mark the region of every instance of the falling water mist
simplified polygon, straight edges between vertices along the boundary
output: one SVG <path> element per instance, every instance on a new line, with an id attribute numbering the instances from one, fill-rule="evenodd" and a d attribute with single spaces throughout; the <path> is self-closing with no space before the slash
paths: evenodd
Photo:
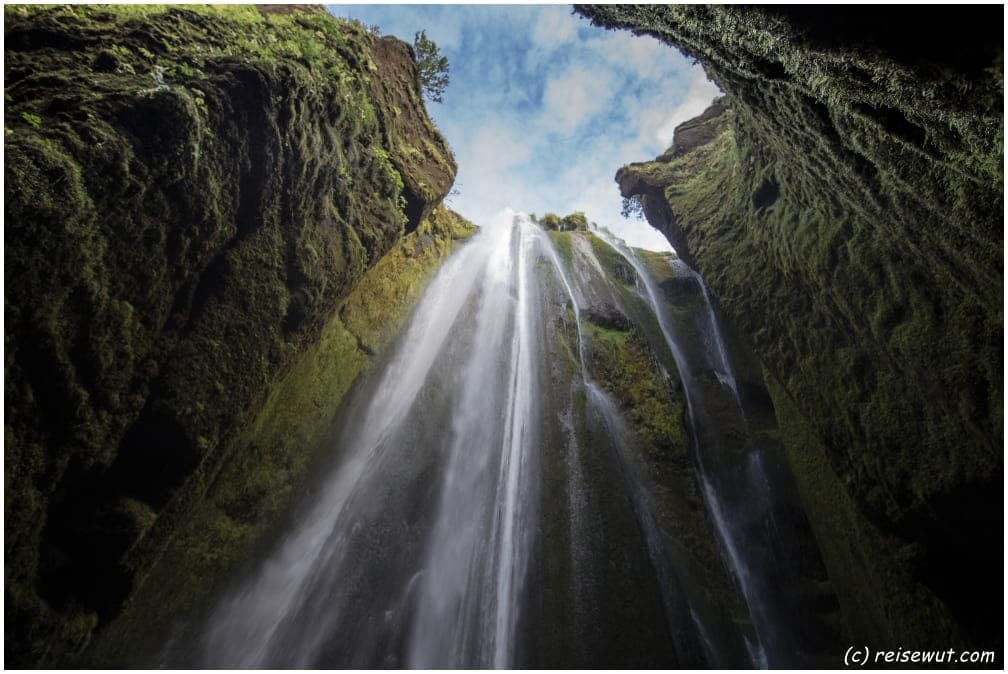
<path id="1" fill-rule="evenodd" d="M 394 348 L 354 390 L 342 411 L 330 451 L 334 461 L 293 509 L 282 532 L 239 573 L 205 616 L 193 620 L 194 649 L 173 639 L 161 653 L 161 666 L 238 667 L 655 667 L 775 665 L 793 623 L 775 589 L 792 579 L 772 576 L 788 565 L 754 561 L 747 549 L 789 554 L 779 534 L 767 543 L 757 533 L 774 527 L 782 477 L 763 463 L 763 451 L 748 441 L 730 451 L 708 431 L 714 421 L 698 371 L 714 371 L 733 397 L 737 417 L 746 419 L 745 403 L 708 299 L 702 353 L 686 355 L 653 278 L 631 250 L 611 241 L 635 272 L 635 281 L 675 358 L 668 377 L 671 387 L 677 367 L 685 388 L 697 467 L 711 525 L 707 536 L 717 539 L 749 614 L 750 626 L 740 625 L 734 608 L 719 605 L 702 586 L 688 544 L 671 533 L 637 453 L 634 434 L 617 401 L 593 378 L 583 314 L 608 295 L 611 305 L 620 303 L 583 233 L 572 237 L 573 249 L 561 257 L 550 236 L 524 216 L 506 211 L 458 250 L 433 277 Z M 755 510 L 757 522 L 743 517 L 745 507 Z M 751 656 L 739 645 L 749 640 Z"/>
<path id="2" fill-rule="evenodd" d="M 395 354 L 385 366 L 359 418 L 351 422 L 336 445 L 345 458 L 337 464 L 301 520 L 257 570 L 225 599 L 211 616 L 203 644 L 203 664 L 210 666 L 507 666 L 510 662 L 528 552 L 535 463 L 534 389 L 531 384 L 536 363 L 528 288 L 533 241 L 529 222 L 509 222 L 495 222 L 447 262 L 426 291 Z"/>

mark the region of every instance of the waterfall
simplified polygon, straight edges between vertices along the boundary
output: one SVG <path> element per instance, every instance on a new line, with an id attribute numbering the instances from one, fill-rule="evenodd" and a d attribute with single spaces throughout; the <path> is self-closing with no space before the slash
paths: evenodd
<path id="1" fill-rule="evenodd" d="M 635 511 L 638 523 L 644 535 L 651 563 L 658 579 L 667 620 L 675 622 L 675 615 L 682 606 L 688 607 L 691 627 L 695 628 L 708 662 L 717 663 L 720 657 L 708 636 L 708 630 L 685 596 L 675 572 L 677 563 L 657 520 L 656 507 L 650 494 L 642 483 L 625 451 L 626 444 L 632 441 L 616 405 L 599 385 L 593 381 L 588 371 L 580 313 L 576 299 L 555 251 L 551 248 L 552 254 L 550 259 L 568 294 L 574 308 L 578 339 L 581 379 L 588 393 L 587 400 L 593 412 L 602 419 L 607 433 L 614 441 L 613 448 Z M 590 270 L 595 270 L 602 279 L 606 276 L 604 269 L 585 239 L 575 237 L 573 244 L 590 265 Z"/>
<path id="2" fill-rule="evenodd" d="M 509 229 L 498 230 L 512 237 L 493 244 L 506 254 L 489 258 L 476 324 L 476 346 L 465 366 L 461 399 L 466 403 L 452 416 L 452 444 L 437 521 L 429 547 L 409 659 L 410 667 L 444 667 L 464 663 L 505 668 L 510 662 L 515 627 L 517 598 L 520 593 L 528 551 L 527 528 L 522 525 L 529 520 L 527 494 L 533 433 L 531 409 L 534 360 L 529 297 L 530 224 L 520 219 Z M 503 401 L 496 398 L 493 385 L 503 381 Z M 497 446 L 500 454 L 482 453 L 479 448 Z M 499 429 L 489 422 L 499 415 Z"/>
<path id="3" fill-rule="evenodd" d="M 802 666 L 804 656 L 797 653 L 800 640 L 797 634 L 803 620 L 816 624 L 819 618 L 789 598 L 781 589 L 783 574 L 775 558 L 766 560 L 766 551 L 795 548 L 813 537 L 807 525 L 796 527 L 797 540 L 781 540 L 774 519 L 777 508 L 798 507 L 790 475 L 778 471 L 772 484 L 765 465 L 766 453 L 753 438 L 735 370 L 706 285 L 698 273 L 674 259 L 667 262 L 674 271 L 689 278 L 699 289 L 705 309 L 692 327 L 702 335 L 705 354 L 688 354 L 683 346 L 684 328 L 669 316 L 653 277 L 634 250 L 613 237 L 606 236 L 607 241 L 633 269 L 644 290 L 643 296 L 654 312 L 681 376 L 688 405 L 698 472 L 707 506 L 725 556 L 742 593 L 750 614 L 754 641 L 746 640 L 753 666 L 762 667 Z M 724 439 L 700 431 L 729 422 L 733 411 L 718 408 L 716 419 L 712 416 L 710 387 L 699 385 L 704 365 L 711 370 L 720 384 L 730 392 L 739 427 L 744 431 L 742 439 Z"/>
<path id="4" fill-rule="evenodd" d="M 332 466 L 318 474 L 301 502 L 294 505 L 281 532 L 261 546 L 209 610 L 194 622 L 195 644 L 173 637 L 161 664 L 206 667 L 492 668 L 559 666 L 736 666 L 734 626 L 699 587 L 687 547 L 670 534 L 634 449 L 635 437 L 617 402 L 591 374 L 585 314 L 608 282 L 604 266 L 577 233 L 571 259 L 563 260 L 550 237 L 526 217 L 508 210 L 497 217 L 446 261 L 423 294 L 397 343 L 345 400 L 331 446 Z M 780 618 L 760 608 L 766 602 L 760 574 L 747 557 L 736 510 L 749 492 L 733 500 L 722 497 L 723 489 L 751 490 L 753 485 L 720 479 L 725 465 L 699 453 L 700 482 L 716 530 L 749 607 L 758 649 L 775 643 L 767 626 Z M 691 389 L 693 377 L 652 281 L 630 250 L 620 251 L 634 268 L 681 372 L 693 425 L 701 425 L 704 400 Z M 736 378 L 726 347 L 715 345 L 702 356 L 734 383 Z M 757 457 L 747 464 L 747 479 L 770 483 Z M 735 386 L 740 414 L 744 404 Z"/>
<path id="5" fill-rule="evenodd" d="M 530 445 L 530 373 L 533 363 L 529 339 L 527 222 L 513 227 L 509 221 L 495 223 L 446 263 L 424 294 L 360 421 L 346 431 L 338 444 L 347 457 L 336 466 L 307 515 L 252 577 L 219 606 L 210 621 L 204 644 L 205 665 L 310 667 L 326 657 L 326 641 L 334 635 L 353 633 L 349 615 L 366 609 L 339 580 L 355 577 L 354 566 L 375 561 L 353 558 L 360 548 L 355 542 L 388 489 L 381 484 L 395 474 L 392 463 L 417 460 L 408 452 L 425 450 L 410 438 L 425 389 L 452 386 L 444 380 L 453 372 L 466 373 L 450 407 L 451 427 L 440 437 L 430 460 L 438 464 L 444 478 L 440 502 L 423 568 L 410 568 L 395 607 L 368 607 L 390 618 L 407 621 L 412 594 L 419 602 L 406 664 L 504 665 L 513 636 L 515 595 L 520 589 L 523 546 L 516 523 L 525 518 L 522 492 Z M 473 644 L 493 644 L 490 654 L 472 652 Z M 368 653 L 349 652 L 350 660 L 368 662 Z M 509 382 L 505 392 L 492 387 L 499 380 Z M 466 324 L 476 324 L 476 335 L 466 333 Z M 364 638 L 361 647 L 374 645 Z"/>

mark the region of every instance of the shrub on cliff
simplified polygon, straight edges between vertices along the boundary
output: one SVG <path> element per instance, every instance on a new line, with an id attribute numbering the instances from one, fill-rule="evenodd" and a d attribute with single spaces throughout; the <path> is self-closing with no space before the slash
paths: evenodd
<path id="1" fill-rule="evenodd" d="M 575 230 L 582 231 L 587 231 L 589 227 L 587 219 L 583 212 L 575 212 L 564 217 L 562 221 L 563 229 L 565 231 L 571 231 Z"/>
<path id="2" fill-rule="evenodd" d="M 643 204 L 640 199 L 640 196 L 635 194 L 628 197 L 623 197 L 621 208 L 621 216 L 627 219 L 631 219 L 644 220 Z"/>
<path id="3" fill-rule="evenodd" d="M 441 103 L 443 94 L 449 83 L 449 65 L 446 57 L 441 55 L 437 44 L 427 37 L 425 31 L 420 31 L 415 34 L 414 47 L 419 73 L 419 80 L 424 93 L 432 102 Z"/>
<path id="4" fill-rule="evenodd" d="M 548 213 L 536 222 L 546 230 L 563 231 L 589 231 L 589 224 L 585 215 L 583 212 L 575 212 L 562 218 L 553 213 Z"/>

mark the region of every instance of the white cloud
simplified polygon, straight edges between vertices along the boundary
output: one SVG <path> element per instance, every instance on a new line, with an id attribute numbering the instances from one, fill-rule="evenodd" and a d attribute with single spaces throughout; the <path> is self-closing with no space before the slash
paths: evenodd
<path id="1" fill-rule="evenodd" d="M 536 183 L 529 178 L 528 166 L 536 165 L 539 148 L 536 135 L 529 135 L 514 118 L 496 117 L 480 123 L 467 120 L 458 126 L 445 127 L 445 131 L 456 150 L 459 169 L 455 184 L 460 194 L 452 200 L 451 207 L 477 223 L 485 222 L 497 212 L 506 207 L 527 209 L 532 200 L 538 198 L 545 199 L 554 186 L 547 183 L 539 183 L 540 195 L 535 194 Z"/>
<path id="2" fill-rule="evenodd" d="M 666 147 L 672 144 L 675 128 L 680 124 L 701 114 L 721 92 L 713 83 L 708 80 L 702 68 L 695 66 L 690 73 L 689 85 L 682 102 L 669 112 L 658 128 L 654 136 Z"/>
<path id="3" fill-rule="evenodd" d="M 413 32 L 422 29 L 443 48 L 451 64 L 451 82 L 442 105 L 428 105 L 428 110 L 452 146 L 459 164 L 455 186 L 461 193 L 449 199 L 450 206 L 476 223 L 486 223 L 503 208 L 542 214 L 550 211 L 563 214 L 579 210 L 632 245 L 653 249 L 669 249 L 666 240 L 645 222 L 625 220 L 620 215 L 621 198 L 613 177 L 620 165 L 651 159 L 668 147 L 674 126 L 700 113 L 718 92 L 679 52 L 649 37 L 603 30 L 557 6 L 362 5 L 339 9 L 412 41 Z"/>
<path id="4" fill-rule="evenodd" d="M 522 131 L 503 120 L 493 120 L 475 129 L 471 129 L 469 137 L 460 139 L 464 144 L 463 154 L 474 164 L 492 163 L 498 170 L 509 169 L 527 161 L 531 157 L 533 145 Z"/>
<path id="5" fill-rule="evenodd" d="M 576 35 L 579 24 L 578 18 L 572 15 L 570 9 L 566 7 L 545 7 L 542 11 L 532 30 L 531 36 L 534 43 L 540 47 L 547 49 L 556 48 L 573 39 Z"/>
<path id="6" fill-rule="evenodd" d="M 540 72 L 544 66 L 564 54 L 567 50 L 557 50 L 566 45 L 577 48 L 577 45 L 568 45 L 576 38 L 580 20 L 571 14 L 570 8 L 555 6 L 540 7 L 527 32 L 530 42 L 524 56 L 524 68 L 529 73 Z"/>
<path id="7" fill-rule="evenodd" d="M 634 77 L 646 80 L 659 79 L 681 70 L 685 62 L 677 51 L 649 36 L 635 36 L 626 31 L 605 32 L 598 37 L 585 41 L 587 45 L 614 68 L 630 73 Z"/>
<path id="8" fill-rule="evenodd" d="M 610 72 L 594 70 L 578 65 L 570 68 L 562 74 L 547 81 L 544 89 L 542 121 L 544 127 L 553 131 L 561 131 L 568 136 L 578 133 L 579 127 L 604 110 L 610 105 L 613 94 L 613 78 Z"/>

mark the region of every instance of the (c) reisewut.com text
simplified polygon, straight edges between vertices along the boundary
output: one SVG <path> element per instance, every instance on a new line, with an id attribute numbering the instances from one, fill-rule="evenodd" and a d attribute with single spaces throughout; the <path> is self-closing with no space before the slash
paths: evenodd
<path id="1" fill-rule="evenodd" d="M 845 666 L 850 667 L 854 666 L 871 667 L 889 664 L 965 664 L 969 665 L 990 664 L 995 663 L 995 651 L 990 651 L 946 649 L 938 650 L 907 649 L 901 648 L 890 650 L 873 650 L 866 646 L 860 647 L 850 646 L 845 653 L 844 660 Z"/>

